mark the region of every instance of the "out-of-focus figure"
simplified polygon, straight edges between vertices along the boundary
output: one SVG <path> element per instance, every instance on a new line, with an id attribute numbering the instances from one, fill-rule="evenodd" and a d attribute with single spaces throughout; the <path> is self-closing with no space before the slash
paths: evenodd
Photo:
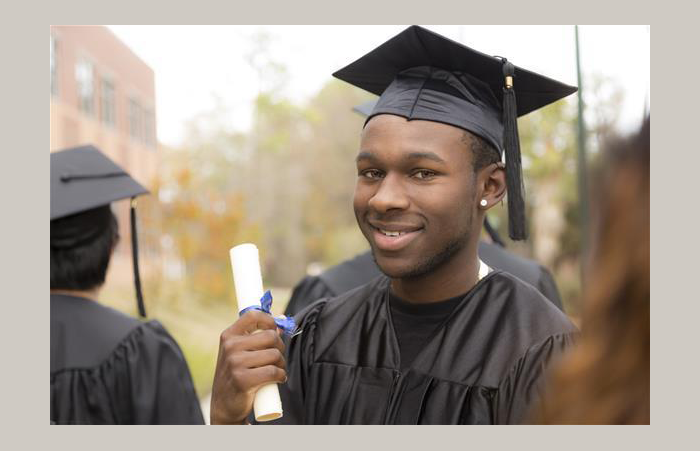
<path id="1" fill-rule="evenodd" d="M 203 424 L 203 418 L 187 363 L 177 343 L 157 320 L 141 321 L 98 303 L 99 293 L 104 283 L 110 259 L 119 238 L 117 220 L 111 209 L 112 202 L 145 194 L 147 190 L 94 146 L 89 145 L 51 153 L 50 319 L 50 419 L 52 424 Z M 135 282 L 140 316 L 145 318 L 146 312 L 141 294 L 137 255 L 135 209 L 132 202 L 132 242 Z"/>
<path id="2" fill-rule="evenodd" d="M 639 132 L 624 140 L 618 140 L 607 147 L 601 157 L 593 185 L 591 215 L 592 222 L 590 258 L 588 262 L 582 318 L 582 332 L 578 345 L 554 372 L 550 389 L 539 413 L 539 422 L 550 424 L 650 424 L 650 208 L 649 204 L 650 172 L 650 121 L 648 117 Z"/>

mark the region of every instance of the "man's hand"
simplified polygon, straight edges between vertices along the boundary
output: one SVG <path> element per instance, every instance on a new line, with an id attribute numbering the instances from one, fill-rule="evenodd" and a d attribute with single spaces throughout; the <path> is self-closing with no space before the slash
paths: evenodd
<path id="1" fill-rule="evenodd" d="M 252 408 L 255 394 L 260 387 L 271 382 L 283 383 L 287 380 L 284 353 L 285 347 L 280 337 L 281 333 L 277 328 L 272 316 L 259 311 L 248 311 L 221 334 L 218 357 L 213 384 L 211 403 L 211 424 L 244 424 Z"/>

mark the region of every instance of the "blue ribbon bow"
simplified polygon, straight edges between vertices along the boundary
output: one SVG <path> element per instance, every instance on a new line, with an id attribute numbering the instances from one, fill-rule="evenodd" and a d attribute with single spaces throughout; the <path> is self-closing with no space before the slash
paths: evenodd
<path id="1" fill-rule="evenodd" d="M 272 299 L 271 291 L 267 290 L 260 300 L 261 307 L 256 305 L 248 307 L 240 311 L 240 316 L 251 310 L 257 310 L 262 311 L 271 315 Z M 296 324 L 293 317 L 284 317 L 282 318 L 273 318 L 278 328 L 282 329 L 285 334 L 290 336 L 296 331 Z"/>

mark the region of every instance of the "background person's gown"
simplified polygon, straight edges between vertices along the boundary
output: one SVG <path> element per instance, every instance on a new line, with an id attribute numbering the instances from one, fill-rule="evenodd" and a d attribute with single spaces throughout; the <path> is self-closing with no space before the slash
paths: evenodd
<path id="1" fill-rule="evenodd" d="M 313 302 L 324 297 L 334 297 L 368 282 L 381 274 L 379 269 L 373 259 L 370 251 L 367 251 L 328 269 L 317 276 L 306 276 L 295 286 L 285 311 L 285 316 L 292 316 Z M 563 305 L 554 279 L 549 271 L 545 267 L 534 261 L 519 256 L 494 243 L 480 241 L 478 250 L 479 256 L 489 267 L 507 272 L 532 285 L 563 312 Z"/>
<path id="2" fill-rule="evenodd" d="M 204 424 L 200 407 L 186 362 L 176 342 L 157 321 L 141 322 L 94 301 L 73 296 L 51 295 L 51 359 L 50 363 L 51 385 L 51 422 L 58 424 Z"/>
<path id="3" fill-rule="evenodd" d="M 295 316 L 303 332 L 290 339 L 287 345 L 288 383 L 279 385 L 285 414 L 280 423 L 324 424 L 511 424 L 527 421 L 528 412 L 539 399 L 547 366 L 571 344 L 576 329 L 564 314 L 533 287 L 507 273 L 496 270 L 485 277 L 467 294 L 406 370 L 401 370 L 400 353 L 387 303 L 389 280 L 384 276 L 335 298 L 319 300 Z"/>

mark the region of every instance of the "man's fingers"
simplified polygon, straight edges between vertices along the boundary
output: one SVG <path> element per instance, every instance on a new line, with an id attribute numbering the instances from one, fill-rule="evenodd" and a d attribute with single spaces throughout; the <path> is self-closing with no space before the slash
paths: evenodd
<path id="1" fill-rule="evenodd" d="M 270 383 L 281 383 L 286 381 L 286 363 L 284 358 L 285 346 L 273 317 L 267 313 L 252 310 L 247 312 L 221 333 L 217 363 L 212 400 L 212 423 L 217 422 L 239 422 L 251 408 L 252 396 L 260 387 Z M 222 399 L 222 393 L 232 397 L 214 406 L 214 399 Z M 226 408 L 218 408 L 222 404 Z"/>
<path id="2" fill-rule="evenodd" d="M 269 365 L 252 369 L 246 371 L 246 375 L 244 376 L 246 380 L 244 383 L 252 389 L 256 390 L 263 385 L 270 383 L 284 383 L 287 379 L 287 375 L 286 371 L 274 365 Z"/>
<path id="3" fill-rule="evenodd" d="M 219 358 L 224 358 L 225 356 L 239 358 L 242 353 L 253 351 L 257 351 L 269 349 L 273 349 L 277 351 L 281 354 L 285 354 L 285 344 L 276 331 L 270 330 L 264 330 L 253 334 L 228 337 L 224 341 L 220 343 L 219 352 Z"/>
<path id="4" fill-rule="evenodd" d="M 257 330 L 277 329 L 277 326 L 272 316 L 264 312 L 256 310 L 252 310 L 247 312 L 239 318 L 238 322 L 241 328 L 239 333 L 251 333 Z"/>
<path id="5" fill-rule="evenodd" d="M 237 337 L 237 342 L 234 348 L 239 351 L 254 351 L 272 348 L 278 349 L 280 353 L 284 354 L 285 350 L 285 344 L 275 330 L 264 330 L 245 336 Z"/>
<path id="6" fill-rule="evenodd" d="M 231 337 L 253 333 L 257 330 L 266 330 L 277 329 L 277 327 L 272 316 L 264 312 L 252 310 L 247 312 L 221 333 L 220 340 L 222 342 Z"/>
<path id="7" fill-rule="evenodd" d="M 286 363 L 282 352 L 281 352 L 276 348 L 271 348 L 258 351 L 248 352 L 243 353 L 239 358 L 242 366 L 249 369 L 253 369 L 271 365 L 276 366 L 284 370 L 286 369 Z"/>

